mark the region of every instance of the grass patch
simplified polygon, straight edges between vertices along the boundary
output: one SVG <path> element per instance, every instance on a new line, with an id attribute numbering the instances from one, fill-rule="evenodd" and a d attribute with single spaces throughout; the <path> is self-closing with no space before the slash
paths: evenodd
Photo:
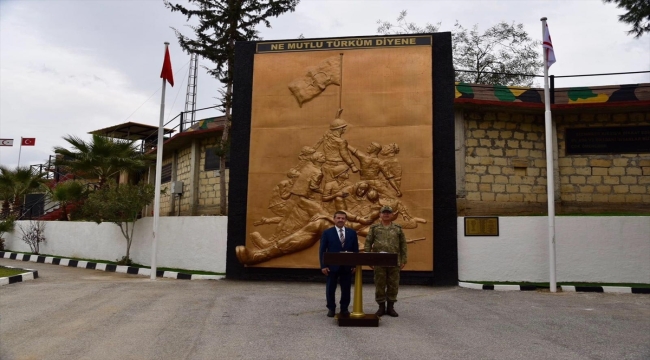
<path id="1" fill-rule="evenodd" d="M 22 269 L 18 269 L 8 268 L 0 266 L 0 278 L 3 277 L 8 277 L 17 275 L 22 274 L 28 272 L 27 270 Z"/>
<path id="2" fill-rule="evenodd" d="M 586 287 L 609 286 L 618 287 L 649 288 L 650 288 L 650 284 L 638 283 L 603 283 L 569 282 L 557 282 L 558 286 L 567 285 L 571 286 Z M 461 282 L 465 282 L 481 284 L 488 285 L 533 285 L 542 288 L 549 288 L 550 284 L 547 282 L 501 282 L 481 281 L 477 281 L 461 280 Z"/>
<path id="3" fill-rule="evenodd" d="M 225 275 L 225 273 L 220 273 L 204 271 L 187 269 L 157 267 L 157 271 L 171 271 L 175 272 L 192 274 L 203 275 Z M 70 257 L 64 257 L 56 255 L 46 254 L 37 254 L 41 256 L 58 258 L 62 258 L 80 261 L 85 261 L 99 263 L 109 264 L 121 266 L 126 266 L 124 265 L 120 265 L 115 261 L 111 261 L 96 259 L 90 259 Z M 151 267 L 140 264 L 135 263 L 128 265 L 131 267 L 151 269 L 149 268 Z M 26 252 L 12 251 L 6 250 L 6 252 L 11 252 L 24 254 L 31 255 L 36 255 L 31 253 Z"/>

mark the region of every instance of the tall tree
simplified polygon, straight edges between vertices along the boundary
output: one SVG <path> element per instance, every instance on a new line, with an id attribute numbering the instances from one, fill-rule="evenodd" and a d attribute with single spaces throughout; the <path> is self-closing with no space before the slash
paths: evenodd
<path id="1" fill-rule="evenodd" d="M 121 184 L 118 186 L 113 180 L 101 188 L 91 193 L 83 204 L 81 211 L 82 216 L 98 223 L 107 222 L 111 222 L 119 227 L 126 241 L 126 254 L 118 263 L 129 266 L 132 262 L 130 256 L 130 249 L 133 239 L 133 235 L 135 223 L 138 219 L 143 208 L 153 202 L 155 190 L 153 185 L 149 184 Z"/>
<path id="2" fill-rule="evenodd" d="M 57 154 L 55 165 L 69 168 L 71 172 L 81 177 L 98 179 L 100 187 L 104 186 L 107 180 L 118 175 L 121 171 L 133 172 L 144 169 L 150 164 L 153 158 L 138 151 L 135 141 L 110 138 L 98 135 L 92 135 L 92 141 L 85 141 L 78 136 L 69 135 L 63 138 L 72 146 L 71 150 L 56 146 L 53 151 Z"/>
<path id="3" fill-rule="evenodd" d="M 293 11 L 300 0 L 187 0 L 194 6 L 191 8 L 165 0 L 165 6 L 173 12 L 179 12 L 185 16 L 188 21 L 194 18 L 198 20 L 198 25 L 189 27 L 194 31 L 194 38 L 183 35 L 180 31 L 174 28 L 180 46 L 189 53 L 195 53 L 215 64 L 213 68 L 206 68 L 209 74 L 218 79 L 223 85 L 226 90 L 220 90 L 221 110 L 225 112 L 226 119 L 220 142 L 215 151 L 220 159 L 220 211 L 224 216 L 227 212 L 226 170 L 226 156 L 229 150 L 232 101 L 234 56 L 235 42 L 240 41 L 250 41 L 259 39 L 259 33 L 256 27 L 260 24 L 270 27 L 269 18 L 278 16 L 289 11 Z"/>
<path id="4" fill-rule="evenodd" d="M 621 8 L 627 10 L 626 14 L 619 15 L 619 21 L 627 24 L 632 25 L 632 29 L 628 31 L 628 35 L 634 35 L 636 39 L 640 37 L 645 33 L 650 33 L 650 0 L 602 0 L 606 3 L 613 3 L 617 4 L 617 8 Z"/>
<path id="5" fill-rule="evenodd" d="M 455 78 L 458 82 L 498 85 L 523 86 L 532 86 L 535 77 L 519 74 L 534 74 L 542 68 L 542 62 L 539 58 L 540 50 L 540 42 L 531 39 L 523 28 L 523 24 L 501 22 L 489 28 L 482 35 L 478 30 L 478 24 L 468 29 L 456 22 L 452 34 L 452 46 L 454 67 L 458 70 L 468 70 L 472 72 L 456 71 Z M 406 20 L 407 10 L 402 10 L 394 23 L 387 21 L 378 20 L 378 34 L 408 34 L 437 32 L 441 23 L 434 25 L 427 23 L 424 27 Z"/>

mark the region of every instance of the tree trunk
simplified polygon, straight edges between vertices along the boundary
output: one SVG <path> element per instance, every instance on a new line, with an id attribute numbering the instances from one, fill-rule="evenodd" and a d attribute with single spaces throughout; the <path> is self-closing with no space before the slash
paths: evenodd
<path id="1" fill-rule="evenodd" d="M 67 213 L 67 203 L 63 202 L 60 202 L 61 207 L 62 211 L 60 217 L 59 216 L 59 221 L 66 221 L 68 220 Z"/>
<path id="2" fill-rule="evenodd" d="M 232 109 L 232 102 L 233 76 L 232 78 L 234 62 L 232 58 L 229 58 L 227 68 L 227 84 L 225 98 L 225 111 L 226 119 L 223 130 L 221 143 L 222 147 L 228 146 L 229 140 L 229 129 L 232 117 L 231 113 Z M 221 153 L 220 162 L 220 214 L 225 216 L 227 213 L 227 198 L 226 175 L 226 158 L 227 152 L 225 151 Z M 230 48 L 234 48 L 236 32 L 237 30 L 237 23 L 235 22 L 231 26 L 231 33 L 229 43 Z"/>
<path id="3" fill-rule="evenodd" d="M 130 248 L 131 242 L 129 236 L 128 222 L 124 224 L 126 228 L 125 234 L 127 238 L 126 258 L 125 260 L 129 259 L 130 257 Z"/>

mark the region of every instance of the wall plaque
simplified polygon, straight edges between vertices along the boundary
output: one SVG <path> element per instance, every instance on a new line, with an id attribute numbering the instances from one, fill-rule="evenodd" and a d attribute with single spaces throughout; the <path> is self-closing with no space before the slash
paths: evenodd
<path id="1" fill-rule="evenodd" d="M 499 224 L 498 217 L 464 217 L 465 225 L 465 236 L 499 236 Z"/>
<path id="2" fill-rule="evenodd" d="M 576 128 L 567 128 L 565 131 L 566 155 L 591 154 L 650 153 L 650 126 L 644 126 L 604 127 Z"/>

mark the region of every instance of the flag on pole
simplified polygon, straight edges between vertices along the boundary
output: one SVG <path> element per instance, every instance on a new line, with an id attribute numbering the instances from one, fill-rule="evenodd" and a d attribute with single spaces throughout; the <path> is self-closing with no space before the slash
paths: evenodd
<path id="1" fill-rule="evenodd" d="M 13 139 L 0 139 L 0 146 L 13 146 Z"/>
<path id="2" fill-rule="evenodd" d="M 21 146 L 35 146 L 35 138 L 21 138 Z"/>
<path id="3" fill-rule="evenodd" d="M 543 47 L 545 51 L 547 56 L 546 57 L 547 61 L 546 65 L 549 69 L 551 65 L 556 62 L 556 58 L 555 57 L 552 43 L 550 34 L 548 29 L 548 25 L 546 24 L 544 28 L 543 37 Z"/>
<path id="4" fill-rule="evenodd" d="M 172 67 L 168 48 L 167 48 L 165 53 L 163 66 L 162 69 L 160 78 L 167 80 L 172 87 L 174 86 L 174 83 Z"/>

